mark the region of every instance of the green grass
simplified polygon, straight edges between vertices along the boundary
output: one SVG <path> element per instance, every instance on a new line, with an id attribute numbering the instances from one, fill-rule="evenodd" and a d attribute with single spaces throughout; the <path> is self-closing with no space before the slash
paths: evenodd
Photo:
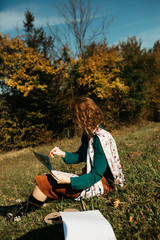
<path id="1" fill-rule="evenodd" d="M 133 126 L 129 128 L 125 128 L 120 131 L 111 132 L 116 140 L 123 169 L 126 180 L 123 188 L 118 187 L 106 196 L 97 197 L 84 201 L 88 210 L 95 209 L 99 209 L 101 212 L 111 224 L 118 240 L 142 239 L 155 240 L 160 239 L 160 199 L 159 195 L 160 189 L 160 123 L 150 123 L 143 126 Z M 0 205 L 7 205 L 14 204 L 17 199 L 25 200 L 32 190 L 35 185 L 35 180 L 34 176 L 38 174 L 43 174 L 47 172 L 45 168 L 36 160 L 32 152 L 32 149 L 44 154 L 48 154 L 53 146 L 58 146 L 63 149 L 69 151 L 75 151 L 78 147 L 81 139 L 77 137 L 73 139 L 66 139 L 54 142 L 52 146 L 40 146 L 33 149 L 31 148 L 0 154 Z M 0 229 L 1 239 L 55 239 L 59 240 L 63 239 L 63 230 L 61 225 L 57 226 L 47 226 L 43 220 L 46 215 L 53 211 L 62 211 L 66 208 L 76 208 L 82 211 L 82 206 L 81 202 L 62 199 L 64 200 L 56 200 L 49 202 L 47 206 L 30 214 L 19 222 L 7 223 L 3 217 L 0 217 Z M 55 169 L 80 174 L 82 165 L 67 165 L 59 158 L 55 157 L 52 162 Z M 120 202 L 117 208 L 114 203 L 118 198 Z"/>

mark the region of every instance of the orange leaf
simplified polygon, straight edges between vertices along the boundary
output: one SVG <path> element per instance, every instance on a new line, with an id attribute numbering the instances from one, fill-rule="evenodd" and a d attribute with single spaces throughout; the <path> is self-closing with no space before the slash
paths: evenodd
<path id="1" fill-rule="evenodd" d="M 133 222 L 133 217 L 131 215 L 129 218 L 129 222 Z"/>
<path id="2" fill-rule="evenodd" d="M 117 208 L 119 205 L 121 203 L 119 197 L 114 203 L 114 207 Z"/>

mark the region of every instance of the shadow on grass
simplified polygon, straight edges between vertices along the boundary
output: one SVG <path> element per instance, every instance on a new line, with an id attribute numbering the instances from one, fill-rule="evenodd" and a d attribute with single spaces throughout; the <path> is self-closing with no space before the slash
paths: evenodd
<path id="1" fill-rule="evenodd" d="M 47 226 L 43 228 L 39 228 L 35 230 L 29 232 L 19 238 L 16 239 L 18 240 L 48 240 L 52 239 L 52 240 L 56 239 L 54 240 L 64 240 L 63 225 L 64 224 L 55 224 L 57 225 L 53 225 Z"/>

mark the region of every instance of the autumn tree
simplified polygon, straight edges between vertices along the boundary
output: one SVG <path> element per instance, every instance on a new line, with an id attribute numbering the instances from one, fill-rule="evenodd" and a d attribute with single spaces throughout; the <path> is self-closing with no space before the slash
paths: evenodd
<path id="1" fill-rule="evenodd" d="M 113 48 L 108 48 L 105 42 L 96 46 L 94 44 L 94 51 L 92 48 L 92 53 L 89 57 L 86 52 L 86 58 L 72 59 L 71 62 L 71 68 L 69 74 L 69 78 L 68 83 L 71 89 L 72 85 L 72 94 L 75 96 L 79 96 L 83 95 L 88 96 L 92 98 L 99 103 L 106 114 L 106 118 L 110 123 L 115 121 L 119 122 L 119 112 L 121 107 L 121 103 L 124 98 L 128 92 L 129 89 L 120 78 L 120 74 L 119 63 L 122 60 L 119 51 Z"/>
<path id="2" fill-rule="evenodd" d="M 156 41 L 153 47 L 153 49 L 148 52 L 148 54 L 150 57 L 149 59 L 150 61 L 148 65 L 149 65 L 149 76 L 148 87 L 147 91 L 148 95 L 146 107 L 147 107 L 147 116 L 149 120 L 156 121 L 160 121 L 160 41 Z"/>
<path id="3" fill-rule="evenodd" d="M 119 46 L 121 53 L 123 57 L 123 60 L 120 65 L 120 75 L 123 80 L 125 83 L 129 88 L 129 93 L 124 104 L 124 112 L 122 117 L 127 118 L 131 120 L 143 115 L 145 111 L 146 99 L 147 98 L 146 91 L 148 79 L 148 65 L 146 60 L 147 58 L 146 50 L 142 48 L 142 44 L 141 40 L 137 40 L 136 37 L 131 37 L 133 38 L 128 38 L 126 42 L 121 42 Z"/>
<path id="4" fill-rule="evenodd" d="M 52 36 L 48 36 L 42 27 L 38 28 L 37 29 L 34 25 L 35 18 L 33 14 L 30 10 L 26 10 L 25 13 L 25 19 L 23 22 L 24 28 L 24 32 L 26 33 L 25 37 L 25 41 L 26 41 L 28 47 L 30 47 L 34 49 L 41 54 L 43 53 L 46 58 L 52 59 L 54 54 L 54 40 Z"/>
<path id="5" fill-rule="evenodd" d="M 94 7 L 91 3 L 91 0 L 62 0 L 58 2 L 57 8 L 58 12 L 58 16 L 61 18 L 60 24 L 56 25 L 54 28 L 49 26 L 51 32 L 58 44 L 60 44 L 60 48 L 67 43 L 71 48 L 72 52 L 77 51 L 77 55 L 82 55 L 85 47 L 89 45 L 94 41 L 105 40 L 108 28 L 112 21 L 112 18 L 106 13 L 100 13 L 98 6 Z M 100 17 L 99 24 L 95 25 L 95 19 Z"/>
<path id="6" fill-rule="evenodd" d="M 45 58 L 44 55 L 40 54 L 32 48 L 27 47 L 24 41 L 20 40 L 18 37 L 14 39 L 10 39 L 6 36 L 0 38 L 0 51 L 1 55 L 0 59 L 1 63 L 0 68 L 0 73 L 4 80 L 4 94 L 5 92 L 5 86 L 10 88 L 8 92 L 4 96 L 6 104 L 6 108 L 1 111 L 1 126 L 3 130 L 1 137 L 3 139 L 0 143 L 10 144 L 10 147 L 22 147 L 28 144 L 34 145 L 46 141 L 46 138 L 52 138 L 47 135 L 49 134 L 48 129 L 53 132 L 58 132 L 59 123 L 56 118 L 57 115 L 55 109 L 56 103 L 59 99 L 59 105 L 61 101 L 57 94 L 57 86 L 56 82 L 58 77 L 63 81 L 66 70 L 66 65 L 61 61 L 57 62 L 54 66 L 51 66 L 50 61 Z M 49 114 L 53 114 L 50 117 Z"/>

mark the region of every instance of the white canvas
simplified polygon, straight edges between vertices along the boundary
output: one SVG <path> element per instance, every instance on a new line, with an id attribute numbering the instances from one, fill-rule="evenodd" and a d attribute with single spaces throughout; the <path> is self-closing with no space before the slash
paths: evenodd
<path id="1" fill-rule="evenodd" d="M 111 225 L 104 217 L 99 210 L 90 210 L 92 211 L 72 212 L 60 212 L 61 216 L 62 216 L 64 233 L 65 240 L 112 240 L 116 240 L 116 238 L 113 230 Z"/>

